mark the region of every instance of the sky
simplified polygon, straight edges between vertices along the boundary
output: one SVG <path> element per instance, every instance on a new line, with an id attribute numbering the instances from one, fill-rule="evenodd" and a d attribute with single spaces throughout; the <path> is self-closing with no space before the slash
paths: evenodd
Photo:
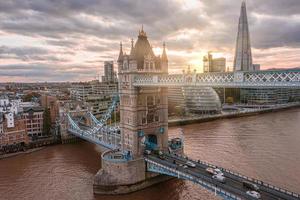
<path id="1" fill-rule="evenodd" d="M 233 64 L 235 44 L 239 19 L 241 0 L 118 0 L 0 0 L 0 82 L 84 81 L 92 80 L 103 73 L 103 62 L 107 60 L 117 60 L 120 40 L 126 52 L 130 52 L 130 42 L 132 37 L 136 41 L 139 29 L 143 25 L 154 51 L 158 55 L 162 53 L 162 43 L 166 43 L 169 62 L 169 72 L 173 73 L 180 72 L 189 65 L 202 73 L 202 58 L 208 51 L 212 51 L 215 57 L 225 57 L 227 61 L 227 66 L 231 68 Z M 300 0 L 246 0 L 253 58 L 253 62 L 261 64 L 261 69 L 280 68 L 291 68 L 300 66 Z"/>

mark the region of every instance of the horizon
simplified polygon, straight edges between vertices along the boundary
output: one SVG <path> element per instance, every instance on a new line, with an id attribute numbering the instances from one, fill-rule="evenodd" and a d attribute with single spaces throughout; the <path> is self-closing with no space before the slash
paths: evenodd
<path id="1" fill-rule="evenodd" d="M 103 62 L 107 60 L 113 60 L 115 68 L 117 68 L 116 61 L 118 54 L 120 41 L 122 41 L 124 50 L 129 53 L 131 37 L 136 41 L 138 32 L 143 24 L 145 31 L 156 55 L 161 55 L 163 42 L 166 42 L 167 53 L 169 60 L 169 73 L 180 72 L 189 65 L 202 73 L 202 58 L 209 51 L 215 52 L 216 57 L 226 57 L 226 66 L 232 68 L 240 9 L 242 1 L 218 0 L 213 1 L 205 0 L 200 1 L 194 0 L 185 1 L 177 0 L 162 2 L 157 0 L 132 2 L 116 1 L 94 1 L 82 2 L 78 0 L 60 2 L 20 1 L 16 0 L 8 2 L 0 2 L 0 56 L 1 60 L 0 69 L 0 83 L 14 82 L 23 83 L 68 82 L 80 82 L 94 80 L 96 75 L 103 73 Z M 253 59 L 253 63 L 261 64 L 262 70 L 299 68 L 300 64 L 300 17 L 299 12 L 300 2 L 296 0 L 285 1 L 281 0 L 267 0 L 262 2 L 258 0 L 246 0 Z"/>

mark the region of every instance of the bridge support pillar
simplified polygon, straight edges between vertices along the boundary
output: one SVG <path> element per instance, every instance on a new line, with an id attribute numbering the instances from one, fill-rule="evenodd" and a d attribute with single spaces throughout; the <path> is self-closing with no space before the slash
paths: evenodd
<path id="1" fill-rule="evenodd" d="M 117 154 L 113 152 L 109 151 L 102 154 L 102 167 L 97 173 L 94 178 L 94 186 L 93 184 L 94 193 L 97 194 L 113 195 L 124 194 L 134 192 L 145 188 L 158 183 L 171 179 L 171 177 L 163 175 L 157 175 L 156 173 L 146 172 L 146 166 L 144 158 L 142 158 L 131 160 L 122 159 L 121 157 L 116 155 Z"/>

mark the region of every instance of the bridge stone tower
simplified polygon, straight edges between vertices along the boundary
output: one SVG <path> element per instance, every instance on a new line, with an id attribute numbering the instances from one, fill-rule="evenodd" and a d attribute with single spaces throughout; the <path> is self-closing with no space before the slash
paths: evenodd
<path id="1" fill-rule="evenodd" d="M 168 151 L 168 114 L 167 87 L 137 87 L 133 85 L 134 81 L 136 75 L 158 75 L 167 74 L 168 70 L 168 61 L 164 43 L 162 56 L 155 56 L 146 34 L 143 29 L 139 31 L 138 38 L 135 44 L 132 39 L 130 55 L 123 53 L 122 44 L 120 46 L 120 51 L 118 59 L 119 92 L 120 96 L 120 118 L 121 144 L 122 152 L 126 153 L 130 159 L 118 159 L 117 152 L 104 152 L 102 155 L 102 167 L 95 176 L 94 183 L 94 193 L 99 194 L 118 194 L 127 193 L 142 189 L 159 182 L 169 179 L 169 177 L 154 174 L 150 172 L 146 172 L 146 166 L 143 156 L 145 145 L 164 151 Z M 116 160 L 111 158 L 116 156 Z"/>
<path id="2" fill-rule="evenodd" d="M 120 124 L 122 139 L 122 149 L 126 151 L 135 158 L 142 157 L 144 150 L 144 145 L 145 141 L 152 144 L 160 150 L 167 150 L 168 146 L 168 133 L 167 88 L 163 87 L 135 87 L 133 84 L 135 75 L 152 74 L 150 75 L 167 74 L 168 70 L 168 61 L 165 48 L 165 44 L 163 44 L 163 49 L 162 56 L 155 56 L 146 34 L 143 29 L 139 31 L 138 39 L 135 44 L 132 39 L 130 55 L 123 53 L 122 45 L 121 43 L 118 61 L 119 82 L 120 102 Z"/>

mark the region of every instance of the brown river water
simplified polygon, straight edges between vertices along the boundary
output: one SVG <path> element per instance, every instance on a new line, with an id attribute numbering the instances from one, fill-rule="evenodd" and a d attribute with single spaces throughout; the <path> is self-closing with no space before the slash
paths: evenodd
<path id="1" fill-rule="evenodd" d="M 292 109 L 284 111 L 253 116 L 233 119 L 228 119 L 184 126 L 185 153 L 190 157 L 203 160 L 241 173 L 248 176 L 300 193 L 300 109 Z M 101 166 L 100 159 L 100 151 L 95 145 L 84 142 L 75 144 L 59 145 L 48 147 L 40 151 L 28 154 L 0 160 L 0 199 L 11 200 L 23 199 L 43 200 L 54 199 L 71 200 L 75 199 L 90 200 L 157 200 L 166 199 L 183 200 L 206 199 L 215 199 L 213 194 L 187 181 L 174 179 L 128 195 L 116 196 L 101 196 L 93 194 L 93 176 Z M 180 127 L 170 127 L 169 132 L 170 137 L 178 136 Z"/>

